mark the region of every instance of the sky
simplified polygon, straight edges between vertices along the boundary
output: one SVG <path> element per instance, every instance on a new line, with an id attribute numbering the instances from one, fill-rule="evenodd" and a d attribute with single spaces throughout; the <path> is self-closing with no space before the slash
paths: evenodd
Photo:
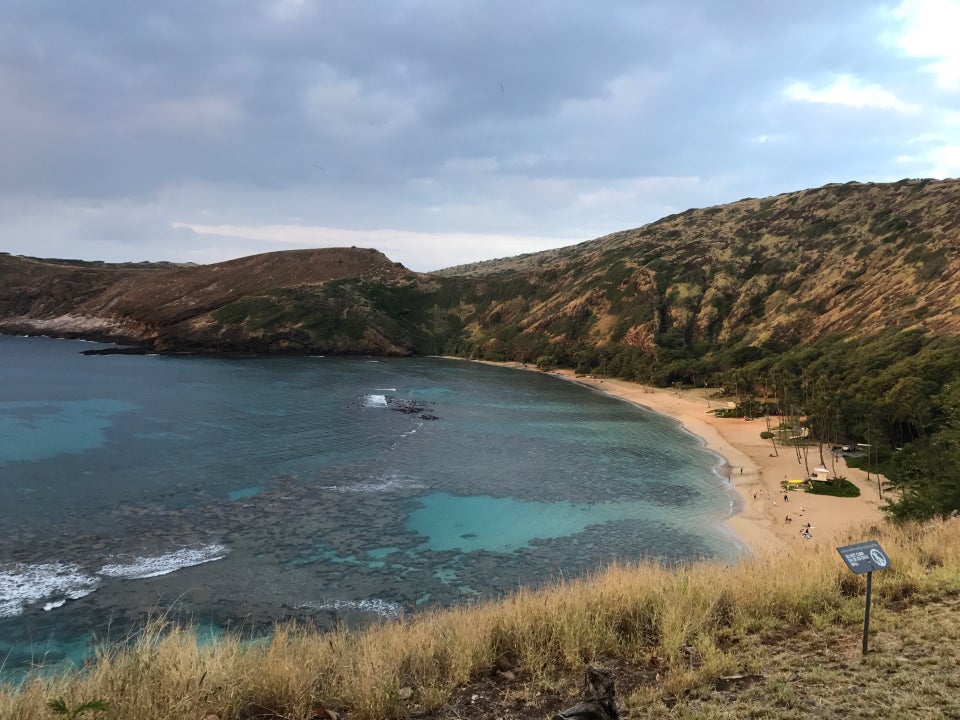
<path id="1" fill-rule="evenodd" d="M 215 262 L 272 250 L 344 246 L 374 247 L 417 272 L 568 245 L 646 224 L 673 212 L 841 182 L 960 176 L 960 0 L 807 0 L 800 4 L 771 0 L 523 0 L 170 0 L 146 4 L 127 0 L 0 0 L 0 251 L 25 255 L 115 261 Z"/>

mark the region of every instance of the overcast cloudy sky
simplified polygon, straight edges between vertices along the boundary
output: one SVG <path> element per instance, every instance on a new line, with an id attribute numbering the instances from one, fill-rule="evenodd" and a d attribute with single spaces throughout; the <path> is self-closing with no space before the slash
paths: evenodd
<path id="1" fill-rule="evenodd" d="M 839 182 L 960 176 L 960 0 L 804 0 L 639 0 L 635 2 L 542 0 L 166 0 L 152 4 L 121 0 L 0 0 L 0 250 L 37 256 L 209 262 L 278 249 L 352 245 L 375 248 L 420 271 L 580 242 L 687 209 Z"/>

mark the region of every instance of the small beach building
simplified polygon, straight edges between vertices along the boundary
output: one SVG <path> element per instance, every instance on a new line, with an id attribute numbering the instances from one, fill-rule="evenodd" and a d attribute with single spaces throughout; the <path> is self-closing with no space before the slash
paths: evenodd
<path id="1" fill-rule="evenodd" d="M 830 471 L 826 468 L 821 466 L 814 469 L 810 476 L 810 480 L 821 481 L 825 481 L 829 479 L 830 475 Z"/>

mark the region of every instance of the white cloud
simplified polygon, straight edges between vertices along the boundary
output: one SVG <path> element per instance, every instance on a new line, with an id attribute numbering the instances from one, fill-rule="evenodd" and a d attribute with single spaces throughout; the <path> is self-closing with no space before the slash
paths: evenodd
<path id="1" fill-rule="evenodd" d="M 932 170 L 930 174 L 934 177 L 942 178 L 953 177 L 960 177 L 960 144 L 944 144 L 932 149 L 927 157 L 927 161 L 931 164 Z"/>
<path id="2" fill-rule="evenodd" d="M 830 84 L 818 89 L 805 82 L 794 82 L 785 89 L 784 94 L 789 100 L 861 108 L 888 109 L 906 113 L 916 112 L 919 107 L 904 102 L 893 93 L 877 84 L 865 84 L 855 76 L 843 74 L 836 77 Z"/>
<path id="3" fill-rule="evenodd" d="M 913 165 L 915 170 L 913 175 L 939 178 L 960 177 L 960 143 L 947 141 L 937 134 L 925 134 L 911 139 L 908 144 L 917 146 L 915 150 L 909 154 L 902 154 L 895 158 L 897 163 Z"/>
<path id="4" fill-rule="evenodd" d="M 361 230 L 302 225 L 207 225 L 177 222 L 172 224 L 176 230 L 189 230 L 199 235 L 233 239 L 251 240 L 267 244 L 259 252 L 298 247 L 373 247 L 409 268 L 418 271 L 427 271 L 473 262 L 486 258 L 511 256 L 521 252 L 531 252 L 570 245 L 583 239 L 552 237 L 465 233 L 424 233 L 389 229 Z"/>
<path id="5" fill-rule="evenodd" d="M 887 37 L 887 42 L 899 48 L 908 57 L 934 59 L 925 69 L 935 75 L 940 86 L 946 89 L 956 89 L 960 84 L 960 44 L 956 35 L 960 27 L 960 0 L 904 0 L 892 13 L 892 17 L 901 25 L 898 30 Z"/>

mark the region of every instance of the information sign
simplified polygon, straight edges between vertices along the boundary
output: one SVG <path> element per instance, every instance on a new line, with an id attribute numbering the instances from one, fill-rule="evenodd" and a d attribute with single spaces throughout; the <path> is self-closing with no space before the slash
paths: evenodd
<path id="1" fill-rule="evenodd" d="M 860 574 L 887 569 L 890 563 L 889 559 L 877 541 L 868 541 L 837 548 L 849 569 L 855 573 Z"/>
<path id="2" fill-rule="evenodd" d="M 868 651 L 868 640 L 871 596 L 872 578 L 873 571 L 886 569 L 891 565 L 888 557 L 877 541 L 867 541 L 851 545 L 838 547 L 838 551 L 850 570 L 857 574 L 866 574 L 866 598 L 862 649 L 862 653 L 866 655 Z"/>

